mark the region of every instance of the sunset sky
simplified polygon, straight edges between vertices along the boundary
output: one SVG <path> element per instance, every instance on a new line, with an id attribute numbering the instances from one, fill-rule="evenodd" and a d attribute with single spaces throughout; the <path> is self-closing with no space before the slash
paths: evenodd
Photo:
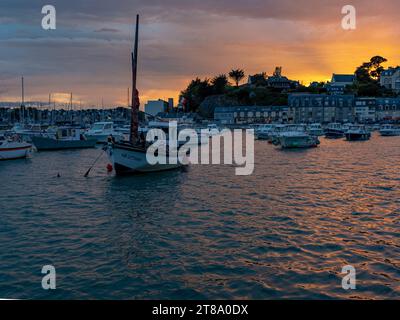
<path id="1" fill-rule="evenodd" d="M 387 65 L 400 65 L 399 35 L 400 31 L 400 3 L 396 0 L 354 0 L 350 1 L 328 0 L 248 0 L 244 1 L 224 0 L 51 0 L 0 0 L 0 101 L 20 101 L 20 77 L 24 75 L 26 82 L 26 99 L 47 101 L 49 92 L 58 93 L 58 99 L 63 99 L 63 93 L 74 92 L 75 101 L 82 100 L 83 104 L 100 106 L 103 97 L 105 105 L 127 104 L 127 89 L 130 84 L 130 56 L 133 34 L 133 26 L 136 13 L 141 14 L 141 25 L 139 63 L 139 87 L 142 104 L 149 99 L 173 97 L 177 99 L 179 92 L 195 77 L 211 77 L 217 74 L 226 73 L 233 68 L 243 68 L 248 75 L 264 71 L 270 75 L 276 66 L 283 66 L 283 73 L 293 80 L 299 80 L 307 84 L 313 80 L 327 81 L 333 73 L 353 73 L 356 67 L 374 55 L 382 55 L 390 61 Z M 341 28 L 341 8 L 347 4 L 353 4 L 357 10 L 357 30 L 347 32 Z M 55 5 L 57 12 L 57 30 L 46 31 L 41 28 L 41 7 L 47 4 Z"/>

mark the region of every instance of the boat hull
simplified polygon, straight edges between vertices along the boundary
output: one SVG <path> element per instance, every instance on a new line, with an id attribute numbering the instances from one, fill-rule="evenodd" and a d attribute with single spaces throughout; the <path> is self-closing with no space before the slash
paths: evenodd
<path id="1" fill-rule="evenodd" d="M 340 130 L 335 130 L 329 129 L 325 131 L 325 137 L 328 138 L 334 139 L 343 138 L 344 134 L 344 132 Z"/>
<path id="2" fill-rule="evenodd" d="M 271 133 L 267 133 L 259 132 L 261 133 L 257 133 L 256 136 L 257 140 L 269 140 L 271 136 Z"/>
<path id="3" fill-rule="evenodd" d="M 126 143 L 122 144 L 113 144 L 106 150 L 111 160 L 117 175 L 123 175 L 141 173 L 146 173 L 163 171 L 176 169 L 184 166 L 178 162 L 177 164 L 157 164 L 153 165 L 148 163 L 146 156 L 146 151 L 144 148 L 134 147 Z"/>
<path id="4" fill-rule="evenodd" d="M 365 141 L 370 139 L 370 133 L 346 133 L 345 136 L 347 141 Z"/>
<path id="5" fill-rule="evenodd" d="M 318 146 L 318 140 L 316 137 L 306 136 L 285 136 L 279 138 L 281 147 L 285 149 L 298 148 L 313 148 Z"/>
<path id="6" fill-rule="evenodd" d="M 10 160 L 26 158 L 30 153 L 32 148 L 32 145 L 25 143 L 10 143 L 3 146 L 0 146 L 0 160 Z"/>
<path id="7" fill-rule="evenodd" d="M 380 133 L 381 136 L 386 136 L 384 137 L 393 136 L 400 136 L 400 130 L 381 130 Z"/>
<path id="8" fill-rule="evenodd" d="M 84 140 L 59 140 L 50 138 L 42 137 L 32 137 L 32 141 L 37 149 L 37 150 L 42 151 L 60 150 L 67 149 L 78 149 L 93 148 L 96 146 L 97 140 L 92 139 Z"/>
<path id="9" fill-rule="evenodd" d="M 324 135 L 324 131 L 321 129 L 311 129 L 307 132 L 312 136 L 314 136 L 319 137 Z"/>

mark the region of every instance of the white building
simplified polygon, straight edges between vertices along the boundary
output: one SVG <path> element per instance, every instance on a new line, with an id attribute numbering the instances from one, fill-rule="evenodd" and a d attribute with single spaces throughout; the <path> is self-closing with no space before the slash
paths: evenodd
<path id="1" fill-rule="evenodd" d="M 145 104 L 144 111 L 146 113 L 150 115 L 155 116 L 159 113 L 162 113 L 166 111 L 168 107 L 168 102 L 160 99 L 159 100 L 155 100 L 149 101 Z"/>
<path id="2" fill-rule="evenodd" d="M 353 84 L 355 80 L 355 75 L 349 74 L 334 74 L 333 73 L 331 82 L 327 85 L 327 91 L 331 94 L 343 95 L 345 92 L 346 87 L 349 86 L 353 85 Z"/>
<path id="3" fill-rule="evenodd" d="M 376 120 L 376 99 L 374 98 L 356 98 L 355 102 L 354 113 L 354 114 L 356 121 L 364 123 L 367 122 L 375 122 Z"/>
<path id="4" fill-rule="evenodd" d="M 384 70 L 381 74 L 380 81 L 380 85 L 388 89 L 395 91 L 396 93 L 400 93 L 400 67 L 396 67 L 398 68 L 390 68 L 386 70 Z"/>

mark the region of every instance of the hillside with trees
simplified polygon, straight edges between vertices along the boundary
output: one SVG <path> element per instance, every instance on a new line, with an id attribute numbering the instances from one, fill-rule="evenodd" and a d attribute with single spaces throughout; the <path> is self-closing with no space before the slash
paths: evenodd
<path id="1" fill-rule="evenodd" d="M 287 93 L 273 88 L 267 87 L 266 81 L 267 77 L 265 73 L 253 76 L 257 78 L 253 85 L 241 84 L 246 77 L 244 70 L 240 69 L 233 69 L 227 74 L 220 74 L 211 79 L 207 78 L 203 80 L 199 78 L 192 80 L 186 89 L 181 92 L 181 98 L 185 98 L 186 102 L 186 111 L 191 112 L 197 112 L 202 116 L 206 118 L 213 118 L 214 109 L 219 106 L 227 106 L 254 105 L 258 106 L 275 105 L 287 105 Z"/>

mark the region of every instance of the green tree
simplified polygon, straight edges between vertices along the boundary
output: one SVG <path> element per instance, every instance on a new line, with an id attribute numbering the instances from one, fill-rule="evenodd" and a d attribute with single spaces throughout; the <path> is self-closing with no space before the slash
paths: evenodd
<path id="1" fill-rule="evenodd" d="M 365 62 L 360 66 L 357 68 L 355 73 L 356 75 L 357 81 L 361 84 L 373 83 L 377 83 L 381 74 L 384 69 L 382 65 L 383 63 L 387 62 L 387 59 L 380 56 L 375 56 L 371 58 L 369 62 Z"/>
<path id="2" fill-rule="evenodd" d="M 256 86 L 266 86 L 267 84 L 267 74 L 264 72 L 257 74 L 252 76 L 252 84 L 254 84 Z"/>
<path id="3" fill-rule="evenodd" d="M 225 93 L 226 89 L 226 88 L 229 84 L 229 82 L 227 76 L 224 74 L 222 74 L 215 77 L 211 80 L 211 84 L 213 88 L 213 93 L 216 94 L 221 94 Z"/>
<path id="4" fill-rule="evenodd" d="M 197 112 L 200 105 L 204 100 L 208 96 L 213 94 L 213 87 L 210 83 L 209 79 L 202 80 L 199 78 L 195 78 L 197 79 L 191 81 L 191 82 L 185 90 L 181 92 L 181 97 L 185 98 L 187 102 L 187 111 Z"/>
<path id="5" fill-rule="evenodd" d="M 238 87 L 241 80 L 245 77 L 245 73 L 244 70 L 240 69 L 234 69 L 229 72 L 229 77 L 235 82 L 236 86 L 237 87 Z"/>

